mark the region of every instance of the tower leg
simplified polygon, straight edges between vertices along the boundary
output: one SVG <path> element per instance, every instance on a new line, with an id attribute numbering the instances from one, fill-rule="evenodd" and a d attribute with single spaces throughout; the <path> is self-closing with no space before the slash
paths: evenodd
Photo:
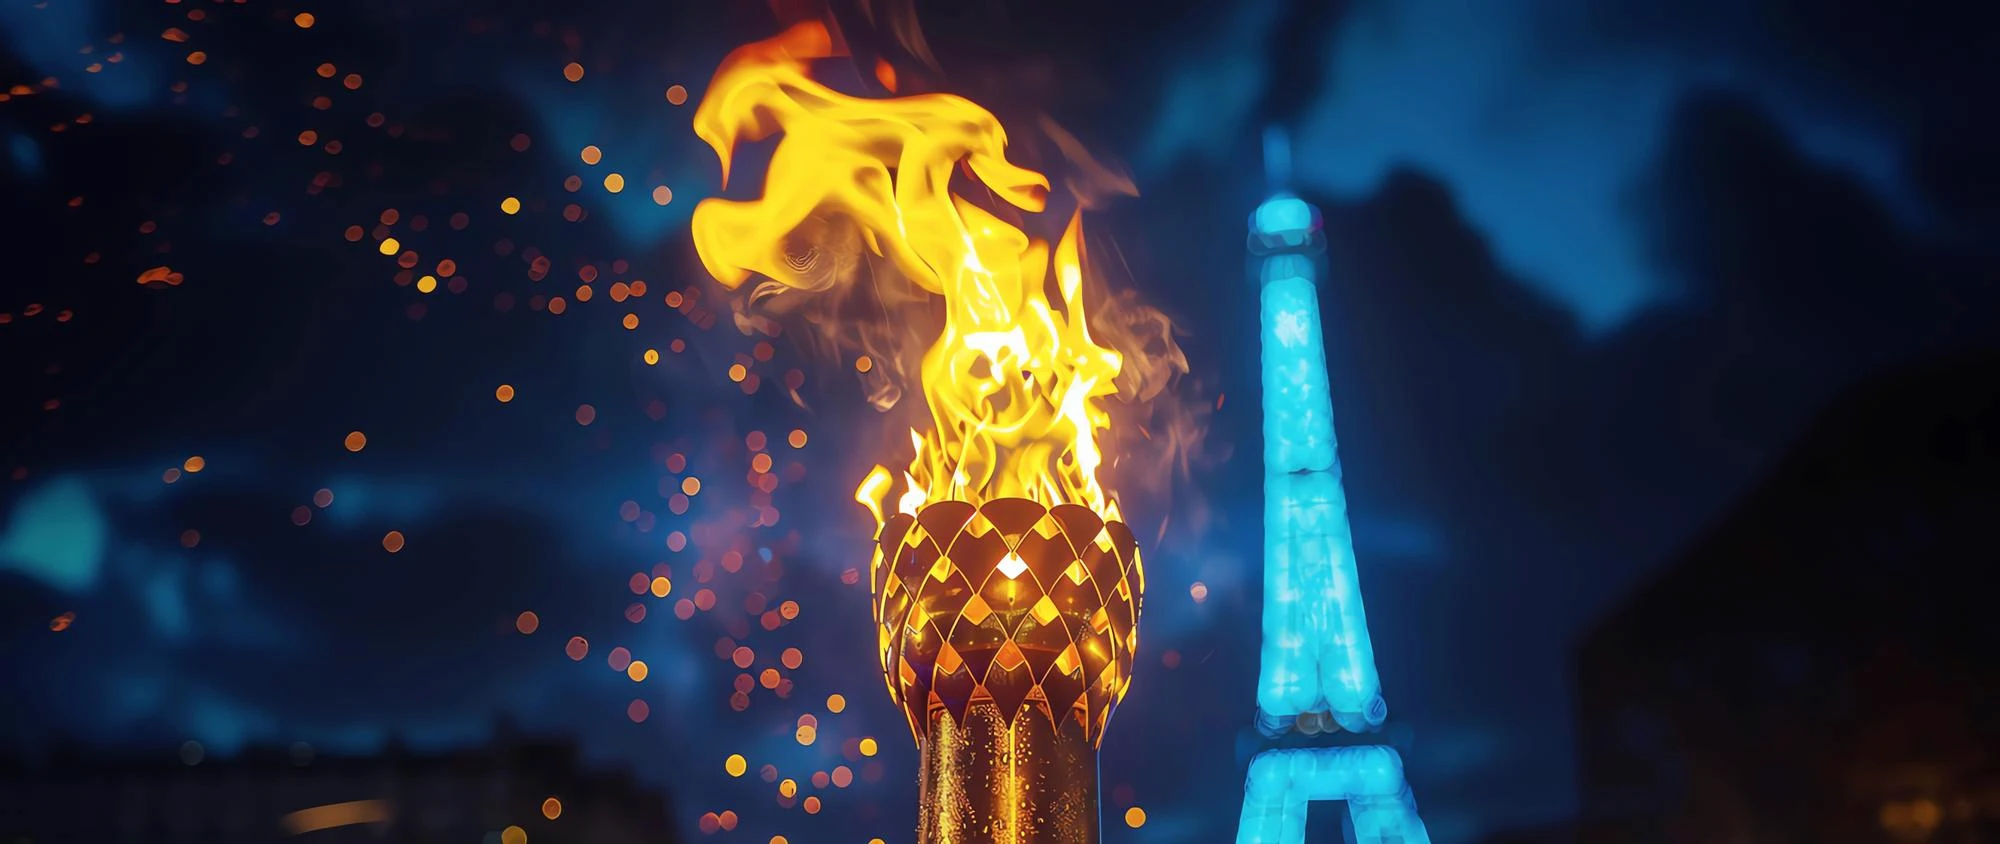
<path id="1" fill-rule="evenodd" d="M 1349 844 L 1429 844 L 1430 839 L 1419 816 L 1412 793 L 1405 780 L 1399 755 L 1387 746 L 1271 750 L 1258 754 L 1251 762 L 1236 844 L 1305 844 L 1308 804 L 1316 800 L 1345 801 L 1355 836 Z"/>

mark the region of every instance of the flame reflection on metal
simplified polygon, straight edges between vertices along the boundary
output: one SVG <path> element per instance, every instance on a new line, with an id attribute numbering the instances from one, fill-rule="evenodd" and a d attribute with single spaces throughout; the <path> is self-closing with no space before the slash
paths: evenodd
<path id="1" fill-rule="evenodd" d="M 878 538 L 872 581 L 882 663 L 891 696 L 903 708 L 924 759 L 920 843 L 956 842 L 1093 842 L 1097 838 L 1096 752 L 1112 711 L 1129 688 L 1144 581 L 1135 539 L 1123 523 L 1102 518 L 1088 507 L 1004 497 L 978 506 L 956 500 L 933 503 L 914 515 L 891 515 Z"/>

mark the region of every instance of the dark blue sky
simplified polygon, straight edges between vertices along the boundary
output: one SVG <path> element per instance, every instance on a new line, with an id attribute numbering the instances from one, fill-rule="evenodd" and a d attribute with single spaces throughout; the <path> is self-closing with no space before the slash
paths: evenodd
<path id="1" fill-rule="evenodd" d="M 9 401 L 0 458 L 26 474 L 0 491 L 0 626 L 17 738 L 61 732 L 131 746 L 299 741 L 366 748 L 392 732 L 422 744 L 477 740 L 502 711 L 538 729 L 581 733 L 595 758 L 631 764 L 675 791 L 684 821 L 724 807 L 758 815 L 748 833 L 893 835 L 909 826 L 913 756 L 870 666 L 864 593 L 839 575 L 865 563 L 865 521 L 847 496 L 879 431 L 847 374 L 808 367 L 783 344 L 751 397 L 723 374 L 752 341 L 661 305 L 665 292 L 702 282 L 685 240 L 687 211 L 714 188 L 714 164 L 662 90 L 700 86 L 723 51 L 776 28 L 762 4 L 341 3 L 300 31 L 289 8 L 216 6 L 198 23 L 171 4 L 0 0 L 0 85 L 58 76 L 61 88 L 0 102 L 11 270 L 0 290 Z M 950 84 L 1020 125 L 1044 108 L 1105 157 L 1131 163 L 1142 194 L 1093 220 L 1130 263 L 1136 286 L 1183 324 L 1200 394 L 1227 393 L 1210 445 L 1217 456 L 1256 453 L 1255 313 L 1241 253 L 1244 216 L 1264 191 L 1257 137 L 1272 120 L 1293 127 L 1298 187 L 1326 210 L 1330 276 L 1324 302 L 1344 459 L 1381 670 L 1418 797 L 1440 841 L 1566 816 L 1575 803 L 1568 669 L 1577 637 L 1732 503 L 1834 393 L 1869 371 L 1996 340 L 1996 222 L 1993 13 L 1841 2 L 1406 3 L 1179 2 L 1135 8 L 1104 2 L 918 5 Z M 1233 824 L 1255 676 L 1257 465 L 1221 459 L 1176 498 L 1176 528 L 1152 548 L 1142 670 L 1106 744 L 1106 789 L 1152 813 L 1147 827 L 1109 840 L 1219 840 Z M 770 785 L 721 773 L 727 752 L 801 776 L 839 763 L 843 740 L 881 736 L 886 776 L 831 795 L 820 817 L 774 808 Z M 776 494 L 780 525 L 672 553 L 662 537 L 741 507 L 748 431 L 768 432 L 777 466 L 804 465 Z M 391 208 L 409 248 L 460 262 L 467 292 L 422 294 L 394 283 L 394 262 L 341 234 Z M 725 634 L 753 646 L 762 667 L 787 645 L 806 649 L 793 697 L 727 706 L 735 670 L 712 652 Z M 782 562 L 776 581 L 721 576 L 722 611 L 675 619 L 696 562 L 738 539 Z M 749 590 L 803 605 L 794 625 L 740 637 L 725 629 Z M 628 577 L 661 561 L 673 566 L 676 592 L 630 624 Z M 530 296 L 571 295 L 583 263 L 598 267 L 597 298 L 558 317 L 529 309 Z M 660 482 L 692 472 L 707 483 L 686 517 L 672 514 Z M 652 666 L 642 685 L 604 667 L 615 644 Z M 132 279 L 161 263 L 185 274 L 182 286 L 147 290 Z M 817 709 L 823 738 L 809 749 L 791 739 L 798 715 Z M 608 302 L 609 282 L 647 280 L 643 306 Z M 806 369 L 805 411 L 777 393 L 790 366 Z M 298 527 L 289 515 L 324 487 L 335 501 Z M 169 486 L 160 473 L 195 454 L 208 467 Z M 620 516 L 629 499 L 657 519 L 648 533 Z M 528 246 L 551 258 L 547 280 L 528 278 Z M 612 197 L 597 182 L 613 167 L 633 185 Z M 543 619 L 533 637 L 511 629 L 524 608 Z M 592 642 L 582 663 L 562 655 L 572 634 Z M 653 707 L 644 725 L 624 717 L 635 696 Z M 778 443 L 795 426 L 812 435 L 798 452 Z M 392 556 L 379 542 L 393 528 L 410 544 Z M 603 147 L 603 166 L 578 162 L 584 144 Z M 687 343 L 653 367 L 640 354 Z"/>

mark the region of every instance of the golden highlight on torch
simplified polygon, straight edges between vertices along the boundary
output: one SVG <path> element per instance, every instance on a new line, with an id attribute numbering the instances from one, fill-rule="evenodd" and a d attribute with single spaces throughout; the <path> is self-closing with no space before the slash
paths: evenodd
<path id="1" fill-rule="evenodd" d="M 691 222 L 695 245 L 707 270 L 725 286 L 770 285 L 773 294 L 825 292 L 857 280 L 861 262 L 896 275 L 937 301 L 943 314 L 937 337 L 913 364 L 931 424 L 911 430 L 912 453 L 900 473 L 878 464 L 855 491 L 878 525 L 871 580 L 881 662 L 892 699 L 903 709 L 922 750 L 923 815 L 918 834 L 923 842 L 1092 842 L 1098 834 L 1095 750 L 1112 711 L 1129 686 L 1144 580 L 1136 542 L 1100 478 L 1100 436 L 1111 423 L 1102 401 L 1115 394 L 1124 357 L 1091 337 L 1081 215 L 1070 215 L 1054 247 L 951 190 L 953 173 L 969 173 L 993 198 L 1033 217 L 1046 209 L 1049 180 L 1006 159 L 1007 134 L 993 114 L 965 98 L 937 93 L 871 100 L 838 92 L 813 77 L 813 62 L 835 55 L 826 26 L 811 22 L 734 51 L 717 71 L 694 117 L 695 133 L 716 150 L 727 182 L 738 145 L 776 139 L 759 198 L 701 201 Z M 849 261 L 848 243 L 868 253 Z"/>

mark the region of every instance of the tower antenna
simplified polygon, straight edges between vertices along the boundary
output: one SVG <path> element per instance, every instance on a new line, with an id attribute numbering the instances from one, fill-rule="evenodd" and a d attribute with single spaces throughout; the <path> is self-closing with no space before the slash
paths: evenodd
<path id="1" fill-rule="evenodd" d="M 1267 188 L 1273 193 L 1285 190 L 1290 187 L 1292 176 L 1292 152 L 1288 132 L 1282 127 L 1275 124 L 1264 129 L 1263 142 L 1265 172 L 1268 184 Z"/>

